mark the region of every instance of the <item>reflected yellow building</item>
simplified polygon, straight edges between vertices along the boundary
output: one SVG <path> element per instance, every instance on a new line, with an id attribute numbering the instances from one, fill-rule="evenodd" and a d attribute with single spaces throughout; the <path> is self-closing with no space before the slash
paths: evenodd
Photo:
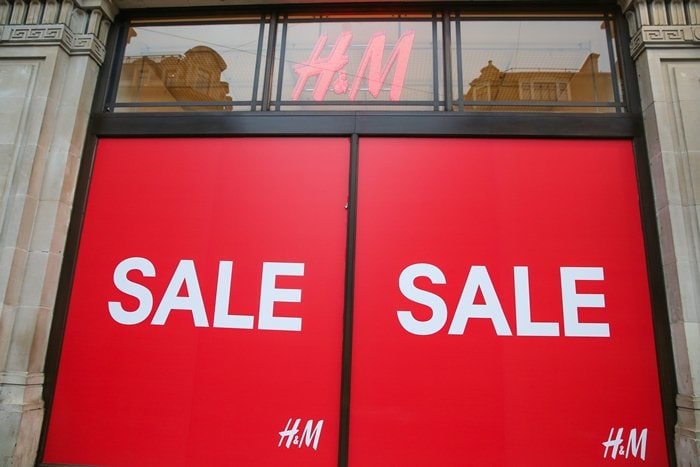
<path id="1" fill-rule="evenodd" d="M 590 53 L 578 70 L 516 69 L 502 71 L 489 60 L 488 64 L 480 70 L 480 75 L 469 83 L 469 89 L 464 96 L 465 106 L 469 110 L 492 111 L 546 111 L 607 112 L 614 111 L 614 107 L 581 107 L 569 108 L 560 104 L 571 102 L 609 103 L 614 101 L 611 72 L 600 72 L 598 65 L 599 54 Z M 557 102 L 557 106 L 531 106 L 535 102 Z M 518 106 L 516 102 L 527 101 L 528 106 Z M 487 105 L 489 101 L 500 103 L 500 105 Z"/>
<path id="2" fill-rule="evenodd" d="M 221 79 L 221 74 L 228 66 L 217 52 L 206 46 L 197 46 L 180 55 L 173 55 L 126 57 L 122 67 L 121 82 L 117 99 L 124 102 L 203 102 L 215 102 L 219 105 L 156 107 L 148 109 L 154 111 L 171 111 L 196 110 L 229 111 L 233 109 L 233 105 L 221 105 L 222 102 L 232 102 L 229 92 L 229 84 Z"/>

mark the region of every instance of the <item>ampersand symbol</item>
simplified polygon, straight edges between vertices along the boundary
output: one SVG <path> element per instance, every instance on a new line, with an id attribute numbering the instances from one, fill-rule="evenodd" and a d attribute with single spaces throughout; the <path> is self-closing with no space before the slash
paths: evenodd
<path id="1" fill-rule="evenodd" d="M 339 94 L 343 94 L 347 92 L 348 88 L 348 84 L 345 71 L 340 71 L 336 79 L 333 84 L 333 89 L 334 93 Z"/>

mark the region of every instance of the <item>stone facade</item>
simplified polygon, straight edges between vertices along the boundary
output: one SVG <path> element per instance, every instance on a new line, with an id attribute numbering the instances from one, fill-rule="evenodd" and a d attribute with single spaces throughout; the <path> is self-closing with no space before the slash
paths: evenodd
<path id="1" fill-rule="evenodd" d="M 78 169 L 99 68 L 104 56 L 104 43 L 113 12 L 108 5 L 81 6 L 81 2 L 48 0 L 44 1 L 0 0 L 0 157 L 0 465 L 34 465 L 43 417 L 43 371 L 49 332 Z"/>
<path id="2" fill-rule="evenodd" d="M 700 222 L 700 45 L 700 0 L 630 0 L 620 2 L 628 22 L 631 39 L 631 51 L 636 64 L 648 151 L 651 167 L 658 226 L 659 230 L 678 389 L 677 397 L 676 454 L 679 466 L 700 466 Z"/>
<path id="3" fill-rule="evenodd" d="M 99 68 L 104 58 L 106 37 L 116 10 L 109 0 L 0 0 L 0 217 L 0 465 L 34 465 L 43 417 L 43 366 L 78 169 Z M 700 0 L 619 0 L 631 33 L 631 50 L 638 73 L 647 144 L 653 178 L 678 389 L 677 401 L 676 452 L 679 466 L 700 466 L 700 204 Z M 178 7 L 186 3 L 173 0 L 170 6 Z"/>

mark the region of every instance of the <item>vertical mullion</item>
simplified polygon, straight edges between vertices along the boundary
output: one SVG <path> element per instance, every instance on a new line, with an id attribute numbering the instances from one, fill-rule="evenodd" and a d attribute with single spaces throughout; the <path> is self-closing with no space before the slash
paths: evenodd
<path id="1" fill-rule="evenodd" d="M 259 82 L 259 77 L 262 58 L 262 48 L 266 23 L 267 15 L 261 15 L 259 33 L 258 37 L 257 56 L 255 66 L 253 87 L 251 99 L 251 106 L 250 110 L 255 111 L 257 102 Z"/>
<path id="2" fill-rule="evenodd" d="M 444 84 L 445 102 L 445 111 L 451 111 L 453 106 L 452 85 L 452 74 L 451 51 L 451 38 L 450 17 L 449 13 L 446 9 L 443 13 L 442 23 L 443 21 L 443 69 L 444 75 L 443 80 Z"/>
<path id="3" fill-rule="evenodd" d="M 456 45 L 456 56 L 457 78 L 458 105 L 460 111 L 464 111 L 464 95 L 463 68 L 462 58 L 461 37 L 461 19 L 459 11 L 456 14 L 455 26 L 456 30 L 456 35 L 455 39 Z"/>
<path id="4" fill-rule="evenodd" d="M 623 88 L 623 97 L 625 100 L 625 107 L 629 113 L 641 115 L 642 110 L 638 87 L 635 64 L 630 56 L 631 50 L 630 41 L 626 19 L 622 15 L 613 17 L 617 39 L 617 43 L 619 47 L 617 51 L 620 63 L 620 71 Z"/>
<path id="5" fill-rule="evenodd" d="M 272 76 L 275 53 L 277 26 L 277 13 L 272 13 L 270 20 L 270 30 L 268 36 L 267 53 L 265 66 L 263 92 L 261 110 L 265 111 L 270 109 L 271 90 L 272 82 Z"/>
<path id="6" fill-rule="evenodd" d="M 280 103 L 282 95 L 283 83 L 285 58 L 286 52 L 286 44 L 288 28 L 288 18 L 285 14 L 282 27 L 282 35 L 280 47 L 280 53 L 279 66 L 277 88 L 275 100 L 275 110 L 278 111 L 280 110 Z"/>
<path id="7" fill-rule="evenodd" d="M 347 208 L 348 212 L 346 256 L 345 287 L 341 375 L 338 464 L 339 467 L 347 467 L 348 463 L 350 426 L 350 400 L 352 357 L 354 294 L 357 219 L 358 179 L 359 157 L 358 155 L 359 139 L 358 134 L 353 134 L 351 138 L 349 175 L 349 188 Z"/>
<path id="8" fill-rule="evenodd" d="M 106 88 L 104 94 L 104 101 L 98 97 L 93 104 L 93 111 L 101 112 L 102 111 L 112 112 L 114 110 L 119 83 L 121 71 L 123 63 L 128 35 L 128 31 L 130 27 L 130 22 L 124 22 L 119 25 L 115 35 L 111 35 L 109 39 L 114 40 L 117 44 L 107 43 L 111 46 L 107 48 L 109 54 L 106 58 L 105 63 L 108 68 L 108 75 L 105 81 Z M 99 103 L 99 107 L 95 107 Z"/>
<path id="9" fill-rule="evenodd" d="M 617 68 L 615 60 L 615 52 L 610 27 L 611 19 L 608 13 L 606 13 L 604 22 L 605 26 L 606 40 L 608 49 L 608 53 L 611 71 L 611 78 L 612 82 L 614 99 L 616 104 L 616 112 L 619 113 L 622 105 L 620 97 L 618 77 Z"/>
<path id="10" fill-rule="evenodd" d="M 432 51 L 433 61 L 432 65 L 433 83 L 433 99 L 434 101 L 433 108 L 434 112 L 439 110 L 439 78 L 438 80 L 439 73 L 438 52 L 437 13 L 433 12 L 431 21 L 432 29 Z"/>

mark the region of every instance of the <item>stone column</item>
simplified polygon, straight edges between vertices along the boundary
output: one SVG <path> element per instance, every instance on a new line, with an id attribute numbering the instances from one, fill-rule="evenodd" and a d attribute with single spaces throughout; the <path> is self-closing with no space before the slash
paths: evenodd
<path id="1" fill-rule="evenodd" d="M 678 419 L 675 429 L 675 441 L 678 464 L 684 466 L 700 466 L 700 205 L 700 63 L 700 0 L 618 0 L 626 17 L 631 37 L 631 52 L 635 62 L 639 82 L 648 153 L 650 161 L 659 230 L 678 389 L 676 401 Z"/>
<path id="2" fill-rule="evenodd" d="M 44 413 L 42 397 L 44 363 L 51 320 L 78 169 L 99 68 L 104 58 L 104 43 L 116 9 L 107 0 L 0 0 L 0 465 L 34 466 Z"/>

